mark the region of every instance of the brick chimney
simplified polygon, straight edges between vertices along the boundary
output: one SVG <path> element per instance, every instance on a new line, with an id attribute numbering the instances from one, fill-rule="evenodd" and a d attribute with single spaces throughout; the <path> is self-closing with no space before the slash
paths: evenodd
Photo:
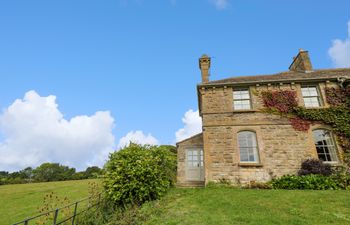
<path id="1" fill-rule="evenodd" d="M 302 50 L 304 49 L 299 49 L 299 52 L 297 56 L 295 57 L 293 57 L 293 61 L 289 68 L 290 71 L 301 72 L 309 72 L 313 70 L 311 62 L 308 51 Z"/>
<path id="2" fill-rule="evenodd" d="M 199 58 L 199 67 L 201 71 L 202 81 L 202 83 L 208 83 L 209 81 L 209 72 L 211 60 L 210 57 L 205 54 Z"/>

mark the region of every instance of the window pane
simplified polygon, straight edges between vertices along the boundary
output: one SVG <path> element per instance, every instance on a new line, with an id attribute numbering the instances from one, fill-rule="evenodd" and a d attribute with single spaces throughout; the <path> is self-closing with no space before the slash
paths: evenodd
<path id="1" fill-rule="evenodd" d="M 318 96 L 317 90 L 316 87 L 311 87 L 310 86 L 309 91 L 310 96 Z"/>
<path id="2" fill-rule="evenodd" d="M 234 91 L 234 98 L 235 100 L 246 99 L 250 99 L 249 91 L 247 90 L 240 90 L 238 91 Z"/>
<path id="3" fill-rule="evenodd" d="M 303 99 L 304 99 L 305 107 L 319 107 L 320 105 L 319 97 L 317 89 L 318 88 L 314 86 L 308 87 L 302 87 L 302 90 L 301 88 Z"/>
<path id="4" fill-rule="evenodd" d="M 249 90 L 248 89 L 244 89 L 242 90 L 235 90 L 233 91 L 234 107 L 235 110 L 251 109 L 250 98 Z"/>
<path id="5" fill-rule="evenodd" d="M 302 93 L 303 97 L 305 97 L 318 96 L 317 88 L 315 87 L 303 87 L 302 89 Z"/>
<path id="6" fill-rule="evenodd" d="M 258 152 L 257 146 L 256 135 L 254 132 L 248 131 L 238 132 L 238 145 L 240 152 L 240 161 L 243 162 L 257 162 L 259 161 Z"/>
<path id="7" fill-rule="evenodd" d="M 233 92 L 233 96 L 235 100 L 248 99 L 250 99 L 249 91 L 247 90 L 236 90 Z"/>
<path id="8" fill-rule="evenodd" d="M 241 99 L 241 97 L 240 92 L 234 91 L 234 99 Z"/>
<path id="9" fill-rule="evenodd" d="M 248 162 L 249 160 L 249 158 L 247 152 L 242 151 L 242 150 L 241 148 L 240 155 L 240 161 L 243 162 Z"/>
<path id="10" fill-rule="evenodd" d="M 336 150 L 334 142 L 331 135 L 329 131 L 323 129 L 319 129 L 313 131 L 314 140 L 319 159 L 325 161 L 338 161 L 336 153 Z"/>
<path id="11" fill-rule="evenodd" d="M 250 106 L 250 101 L 248 100 L 235 100 L 234 103 L 234 109 L 248 109 L 252 108 Z"/>
<path id="12" fill-rule="evenodd" d="M 305 107 L 318 107 L 320 106 L 319 102 L 318 97 L 306 97 L 308 98 L 304 98 Z"/>
<path id="13" fill-rule="evenodd" d="M 255 162 L 255 159 L 253 154 L 251 155 L 249 155 L 249 161 L 251 162 Z"/>
<path id="14" fill-rule="evenodd" d="M 248 91 L 242 91 L 241 94 L 241 99 L 250 99 L 250 97 Z"/>

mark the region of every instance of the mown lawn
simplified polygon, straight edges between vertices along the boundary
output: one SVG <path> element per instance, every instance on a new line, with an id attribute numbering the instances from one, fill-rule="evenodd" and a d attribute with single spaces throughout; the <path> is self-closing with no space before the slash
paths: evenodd
<path id="1" fill-rule="evenodd" d="M 26 184 L 8 185 L 4 185 L 0 186 L 0 225 L 6 225 L 14 223 L 24 219 L 28 217 L 33 216 L 38 213 L 38 209 L 43 203 L 43 197 L 48 193 L 53 192 L 62 198 L 67 197 L 72 202 L 79 200 L 88 196 L 88 182 L 96 181 L 98 180 L 81 180 L 77 181 L 72 181 L 52 182 L 42 183 Z"/>
<path id="2" fill-rule="evenodd" d="M 219 225 L 223 224 L 266 225 L 271 224 L 275 225 L 279 224 L 284 225 L 311 225 L 318 224 L 322 225 L 331 224 L 350 224 L 350 191 L 311 191 L 289 190 L 257 190 L 237 189 L 222 187 L 212 187 L 203 189 L 173 189 L 161 200 L 144 205 L 140 212 L 145 221 L 144 224 L 209 224 Z"/>

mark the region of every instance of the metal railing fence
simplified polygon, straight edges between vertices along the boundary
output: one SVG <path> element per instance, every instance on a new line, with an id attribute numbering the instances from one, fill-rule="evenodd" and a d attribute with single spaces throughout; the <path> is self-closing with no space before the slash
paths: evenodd
<path id="1" fill-rule="evenodd" d="M 93 196 L 88 197 L 75 202 L 65 206 L 34 216 L 13 224 L 11 225 L 19 225 L 23 224 L 24 225 L 35 224 L 29 222 L 34 222 L 39 219 L 44 217 L 48 218 L 53 221 L 45 224 L 59 225 L 62 224 L 69 224 L 74 225 L 76 221 L 77 216 L 82 213 L 94 207 L 99 205 L 101 201 L 101 193 L 100 193 L 97 200 L 95 200 L 96 202 L 91 204 L 93 197 Z M 59 213 L 64 210 L 66 209 L 70 209 L 72 206 L 73 208 L 71 215 L 61 218 Z M 85 208 L 81 210 L 80 209 L 79 211 L 78 206 L 86 202 L 87 203 Z M 50 215 L 52 215 L 51 219 Z M 67 222 L 71 221 L 71 223 Z"/>

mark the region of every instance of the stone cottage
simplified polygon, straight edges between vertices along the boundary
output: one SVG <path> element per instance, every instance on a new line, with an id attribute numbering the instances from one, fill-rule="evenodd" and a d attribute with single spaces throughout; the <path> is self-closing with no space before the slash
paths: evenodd
<path id="1" fill-rule="evenodd" d="M 325 99 L 325 88 L 349 85 L 350 77 L 350 68 L 342 69 L 329 69 L 313 70 L 308 51 L 300 50 L 287 71 L 270 75 L 242 76 L 213 81 L 209 81 L 211 58 L 204 54 L 199 60 L 199 67 L 201 71 L 202 83 L 198 84 L 197 88 L 199 112 L 202 119 L 202 128 L 203 132 L 199 134 L 177 143 L 178 157 L 177 185 L 182 186 L 202 186 L 211 181 L 218 182 L 224 179 L 236 184 L 246 184 L 252 181 L 263 182 L 285 174 L 295 174 L 300 168 L 301 162 L 309 158 L 318 158 L 327 163 L 338 165 L 342 163 L 340 155 L 342 150 L 336 139 L 331 127 L 319 124 L 311 125 L 310 129 L 304 132 L 295 130 L 288 119 L 276 114 L 266 113 L 263 102 L 257 93 L 268 90 L 292 90 L 296 92 L 298 105 L 308 108 L 330 107 Z"/>

